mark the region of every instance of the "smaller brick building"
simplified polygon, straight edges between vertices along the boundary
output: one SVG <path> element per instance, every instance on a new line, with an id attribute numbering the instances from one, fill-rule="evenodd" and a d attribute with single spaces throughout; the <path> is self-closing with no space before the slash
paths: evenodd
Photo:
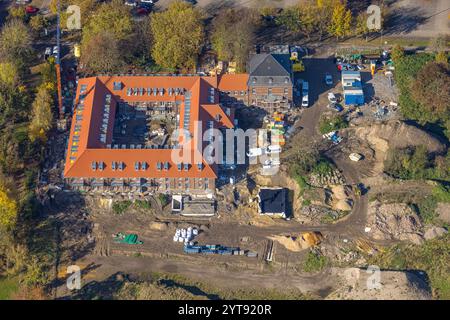
<path id="1" fill-rule="evenodd" d="M 249 65 L 248 92 L 248 105 L 254 105 L 265 109 L 270 112 L 288 109 L 292 106 L 293 98 L 293 79 L 292 64 L 288 54 L 256 54 L 252 56 Z"/>

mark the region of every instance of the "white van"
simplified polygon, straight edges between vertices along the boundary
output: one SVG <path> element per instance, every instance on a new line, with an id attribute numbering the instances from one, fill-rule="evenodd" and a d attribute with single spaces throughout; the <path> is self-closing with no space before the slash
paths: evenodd
<path id="1" fill-rule="evenodd" d="M 302 88 L 302 107 L 308 107 L 309 105 L 309 96 L 308 98 L 309 85 L 307 81 L 303 81 Z"/>
<path id="2" fill-rule="evenodd" d="M 279 153 L 281 152 L 281 146 L 279 145 L 269 145 L 267 148 L 267 152 L 268 154 Z"/>

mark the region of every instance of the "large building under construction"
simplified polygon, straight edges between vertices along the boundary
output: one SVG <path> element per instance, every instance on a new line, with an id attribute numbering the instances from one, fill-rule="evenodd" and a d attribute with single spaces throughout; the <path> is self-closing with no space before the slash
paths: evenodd
<path id="1" fill-rule="evenodd" d="M 67 184 L 75 189 L 98 192 L 136 192 L 142 194 L 160 192 L 175 193 L 184 192 L 206 194 L 214 192 L 218 169 L 216 164 L 208 164 L 203 157 L 202 152 L 205 142 L 191 144 L 187 147 L 180 143 L 179 129 L 189 134 L 193 141 L 198 141 L 198 131 L 196 127 L 200 120 L 202 133 L 211 128 L 234 128 L 234 108 L 227 107 L 220 103 L 220 93 L 238 90 L 246 94 L 248 75 L 225 75 L 216 77 L 188 76 L 149 76 L 145 76 L 102 76 L 80 79 L 78 84 L 68 145 L 64 174 Z M 173 153 L 191 154 L 190 160 L 185 163 L 174 162 Z"/>

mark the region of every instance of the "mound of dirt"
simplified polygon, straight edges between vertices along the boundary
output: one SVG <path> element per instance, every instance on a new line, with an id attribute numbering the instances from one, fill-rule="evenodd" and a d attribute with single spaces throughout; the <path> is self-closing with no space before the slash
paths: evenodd
<path id="1" fill-rule="evenodd" d="M 348 300 L 431 300 L 431 291 L 425 280 L 420 276 L 412 272 L 392 271 L 379 271 L 379 273 L 363 269 L 355 268 L 348 268 L 346 269 L 336 269 L 332 271 L 338 275 L 341 280 L 340 284 L 336 290 L 325 298 L 329 300 L 343 299 Z"/>
<path id="2" fill-rule="evenodd" d="M 436 210 L 436 212 L 438 216 L 443 222 L 450 223 L 450 204 L 448 203 L 438 203 Z"/>
<path id="3" fill-rule="evenodd" d="M 299 252 L 303 250 L 319 244 L 323 238 L 322 234 L 319 232 L 306 232 L 301 234 L 298 236 L 282 235 L 278 235 L 267 237 L 272 240 L 276 241 L 282 245 L 287 249 L 294 252 Z"/>
<path id="4" fill-rule="evenodd" d="M 392 239 L 408 241 L 413 243 L 420 244 L 423 242 L 423 227 L 419 217 L 407 204 L 401 203 L 397 203 L 383 204 L 377 200 L 369 204 L 368 211 L 368 226 L 370 229 L 370 234 L 374 239 L 381 240 L 387 240 Z"/>

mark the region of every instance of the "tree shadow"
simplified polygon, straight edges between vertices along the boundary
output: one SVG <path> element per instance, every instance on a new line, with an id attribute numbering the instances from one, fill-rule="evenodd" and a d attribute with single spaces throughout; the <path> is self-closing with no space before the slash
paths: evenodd
<path id="1" fill-rule="evenodd" d="M 430 17 L 426 17 L 425 12 L 422 8 L 418 7 L 403 7 L 394 9 L 390 12 L 386 20 L 385 29 L 383 33 L 385 35 L 391 35 L 405 33 L 409 33 L 417 29 L 421 25 L 427 22 Z"/>
<path id="2" fill-rule="evenodd" d="M 202 290 L 198 287 L 197 286 L 189 285 L 182 284 L 170 279 L 163 279 L 159 281 L 159 283 L 168 287 L 180 288 L 183 289 L 196 296 L 201 296 L 205 297 L 210 300 L 219 300 L 221 299 L 219 295 L 215 294 L 209 294 Z"/>
<path id="3" fill-rule="evenodd" d="M 127 277 L 124 273 L 120 272 L 116 272 L 103 281 L 92 281 L 83 286 L 81 289 L 72 294 L 67 295 L 60 298 L 57 300 L 110 300 L 114 299 L 114 295 L 121 289 L 127 279 Z"/>

